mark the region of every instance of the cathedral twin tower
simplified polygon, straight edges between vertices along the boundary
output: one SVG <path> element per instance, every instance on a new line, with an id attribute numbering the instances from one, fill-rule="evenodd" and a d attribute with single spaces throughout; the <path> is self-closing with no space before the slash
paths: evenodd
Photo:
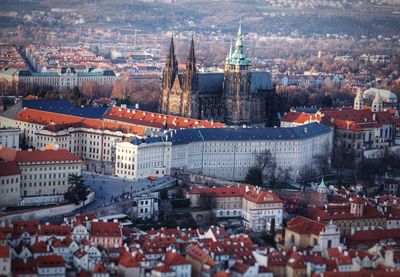
<path id="1" fill-rule="evenodd" d="M 160 112 L 167 114 L 177 115 L 194 118 L 222 121 L 230 125 L 255 124 L 265 123 L 266 113 L 266 100 L 269 92 L 273 91 L 271 76 L 268 72 L 258 71 L 251 71 L 251 60 L 244 54 L 243 49 L 242 33 L 240 24 L 234 49 L 232 49 L 232 43 L 225 62 L 224 72 L 201 73 L 197 72 L 193 37 L 190 46 L 189 55 L 186 62 L 186 69 L 182 72 L 178 72 L 178 63 L 175 55 L 174 42 L 172 37 L 171 39 L 169 52 L 163 72 L 162 89 L 160 100 Z"/>

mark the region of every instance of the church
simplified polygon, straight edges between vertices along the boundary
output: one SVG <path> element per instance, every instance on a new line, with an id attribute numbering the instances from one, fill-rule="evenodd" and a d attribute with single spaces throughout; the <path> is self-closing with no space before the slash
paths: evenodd
<path id="1" fill-rule="evenodd" d="M 190 46 L 189 55 L 186 62 L 186 69 L 182 72 L 178 72 L 178 63 L 175 54 L 173 37 L 171 40 L 169 52 L 163 72 L 162 89 L 160 100 L 160 113 L 177 115 L 194 118 L 221 121 L 229 125 L 264 125 L 267 119 L 268 101 L 275 94 L 271 74 L 265 71 L 252 70 L 251 59 L 245 55 L 243 49 L 242 28 L 240 23 L 234 48 L 232 43 L 225 62 L 224 72 L 197 72 L 193 37 Z"/>

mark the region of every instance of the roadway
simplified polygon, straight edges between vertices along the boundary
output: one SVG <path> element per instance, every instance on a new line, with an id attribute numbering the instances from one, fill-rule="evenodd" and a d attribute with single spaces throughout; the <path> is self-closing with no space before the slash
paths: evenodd
<path id="1" fill-rule="evenodd" d="M 79 210 L 79 212 L 83 212 L 91 210 L 101 206 L 108 205 L 128 198 L 132 195 L 147 193 L 170 186 L 174 179 L 170 176 L 159 177 L 154 181 L 147 180 L 147 179 L 139 181 L 134 181 L 108 175 L 101 175 L 84 172 L 82 174 L 85 180 L 85 184 L 95 191 L 95 201 Z"/>

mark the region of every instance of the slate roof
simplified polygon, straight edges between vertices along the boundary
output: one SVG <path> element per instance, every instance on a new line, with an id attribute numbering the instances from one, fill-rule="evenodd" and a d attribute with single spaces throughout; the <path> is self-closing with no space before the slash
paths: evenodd
<path id="1" fill-rule="evenodd" d="M 330 128 L 323 124 L 314 123 L 304 125 L 295 127 L 283 128 L 271 128 L 273 127 L 264 128 L 207 128 L 176 130 L 167 134 L 168 141 L 172 141 L 172 145 L 185 144 L 192 142 L 209 141 L 242 141 L 265 140 L 297 140 L 306 139 L 331 132 Z"/>
<path id="2" fill-rule="evenodd" d="M 102 118 L 104 113 L 107 111 L 107 107 L 96 107 L 98 108 L 90 107 L 80 108 L 75 106 L 67 100 L 49 99 L 50 100 L 44 99 L 38 99 L 40 100 L 30 101 L 22 100 L 22 108 L 28 108 L 38 110 L 51 112 L 82 117 L 89 118 L 98 118 L 98 119 Z"/>
<path id="3" fill-rule="evenodd" d="M 223 72 L 214 72 L 210 73 L 209 72 L 205 73 L 198 73 L 199 89 L 200 93 L 221 93 L 222 91 L 223 86 L 224 74 Z"/>
<path id="4" fill-rule="evenodd" d="M 255 92 L 257 90 L 262 91 L 267 90 L 271 90 L 273 87 L 272 83 L 271 76 L 268 72 L 264 71 L 252 71 L 251 74 L 251 81 L 250 88 L 251 92 Z"/>
<path id="5" fill-rule="evenodd" d="M 223 72 L 208 72 L 204 73 L 198 73 L 199 87 L 199 91 L 204 94 L 209 93 L 222 93 L 223 88 L 224 74 Z M 250 88 L 251 92 L 256 92 L 256 90 L 263 91 L 267 90 L 271 90 L 273 87 L 271 76 L 268 72 L 264 71 L 251 71 L 251 81 Z"/>

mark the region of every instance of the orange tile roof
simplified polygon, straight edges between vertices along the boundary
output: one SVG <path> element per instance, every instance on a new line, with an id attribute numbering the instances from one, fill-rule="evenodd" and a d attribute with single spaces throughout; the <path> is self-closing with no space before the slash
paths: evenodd
<path id="1" fill-rule="evenodd" d="M 281 121 L 286 122 L 290 122 L 300 124 L 302 124 L 314 122 L 319 122 L 321 121 L 321 117 L 319 115 L 315 114 L 308 113 L 302 112 L 288 112 L 282 117 Z"/>
<path id="2" fill-rule="evenodd" d="M 121 230 L 118 222 L 92 222 L 91 224 L 91 228 L 90 232 L 91 236 L 98 236 L 117 237 L 121 237 Z"/>
<path id="3" fill-rule="evenodd" d="M 133 110 L 124 108 L 116 107 L 112 107 L 105 112 L 104 118 L 110 120 L 151 127 L 162 128 L 166 125 L 171 129 L 188 128 L 197 128 L 201 127 L 210 128 L 220 128 L 226 126 L 222 123 L 214 122 L 204 120 L 200 120 L 171 115 L 167 115 L 156 113 L 149 112 L 138 110 Z"/>
<path id="4" fill-rule="evenodd" d="M 325 225 L 323 223 L 316 221 L 300 216 L 296 216 L 296 217 L 287 222 L 287 230 L 300 234 L 310 234 L 319 235 L 322 230 L 324 229 Z"/>
<path id="5" fill-rule="evenodd" d="M 129 254 L 126 254 L 121 257 L 118 263 L 118 264 L 123 266 L 127 268 L 132 268 L 132 267 L 136 268 L 140 267 L 140 261 L 139 261 L 133 257 Z"/>
<path id="6" fill-rule="evenodd" d="M 383 125 L 390 124 L 394 123 L 394 116 L 390 111 L 373 112 L 369 109 L 355 110 L 351 108 L 344 108 L 340 109 L 324 109 L 320 111 L 323 115 L 321 122 L 326 124 L 332 126 L 332 125 L 339 129 L 345 130 L 356 131 L 361 131 L 365 128 L 377 128 Z"/>
<path id="7" fill-rule="evenodd" d="M 15 161 L 16 152 L 18 152 L 14 149 L 2 146 L 0 146 L 0 159 L 4 160 L 5 161 Z"/>
<path id="8" fill-rule="evenodd" d="M 103 120 L 97 119 L 84 118 L 75 116 L 56 113 L 25 108 L 17 114 L 15 119 L 20 121 L 32 123 L 46 126 L 45 129 L 50 131 L 55 132 L 66 129 L 70 127 L 115 131 L 120 131 L 124 133 L 137 134 L 135 135 L 143 136 L 145 132 L 145 128 L 138 126 L 134 126 L 126 124 L 115 123 L 109 122 Z"/>
<path id="9" fill-rule="evenodd" d="M 243 184 L 229 187 L 203 188 L 193 188 L 189 190 L 189 193 L 192 194 L 210 193 L 218 197 L 243 197 L 249 201 L 259 204 L 266 203 L 282 203 L 282 201 L 275 193 L 271 191 L 267 191 L 263 189 L 257 189 L 255 186 Z"/>
<path id="10" fill-rule="evenodd" d="M 172 251 L 167 251 L 164 258 L 164 263 L 169 266 L 182 265 L 190 264 L 191 263 L 184 258 L 184 257 L 177 253 Z"/>

